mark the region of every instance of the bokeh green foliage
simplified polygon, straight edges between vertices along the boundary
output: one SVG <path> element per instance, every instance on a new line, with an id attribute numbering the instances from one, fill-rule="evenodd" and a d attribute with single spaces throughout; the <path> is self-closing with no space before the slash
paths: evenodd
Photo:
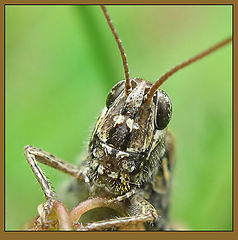
<path id="1" fill-rule="evenodd" d="M 6 230 L 18 230 L 36 214 L 38 204 L 44 202 L 44 196 L 23 155 L 23 147 L 28 144 L 39 147 L 68 161 L 75 162 L 80 153 L 87 148 L 87 142 L 97 117 L 104 106 L 107 93 L 116 82 L 124 78 L 123 70 L 119 51 L 101 11 L 98 6 L 35 6 L 6 6 L 6 139 L 6 202 Z M 176 138 L 176 163 L 173 175 L 173 183 L 171 195 L 171 222 L 182 229 L 199 230 L 232 230 L 232 90 L 231 59 L 232 49 L 229 45 L 172 76 L 162 87 L 169 95 L 173 104 L 173 116 L 169 126 Z M 182 6 L 109 6 L 108 10 L 125 47 L 128 58 L 131 77 L 140 77 L 153 82 L 163 73 L 178 63 L 231 35 L 232 27 L 232 6 Z M 42 166 L 57 191 L 63 182 L 71 178 L 61 173 L 47 167 Z"/>

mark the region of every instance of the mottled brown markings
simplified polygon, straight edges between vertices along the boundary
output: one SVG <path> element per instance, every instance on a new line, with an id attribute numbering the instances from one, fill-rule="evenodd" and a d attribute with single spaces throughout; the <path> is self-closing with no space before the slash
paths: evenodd
<path id="1" fill-rule="evenodd" d="M 106 143 L 108 144 L 112 144 L 114 147 L 124 151 L 127 149 L 129 141 L 130 141 L 130 134 L 131 136 L 130 130 L 126 124 L 124 123 L 119 125 L 119 124 L 115 127 L 112 128 L 109 132 L 109 137 Z"/>
<path id="2" fill-rule="evenodd" d="M 89 143 L 89 153 L 83 165 L 80 169 L 42 150 L 29 146 L 25 148 L 25 155 L 45 194 L 47 199 L 41 219 L 38 219 L 40 224 L 47 225 L 47 216 L 52 209 L 54 198 L 54 194 L 50 185 L 44 174 L 38 166 L 37 161 L 58 169 L 77 178 L 82 181 L 88 183 L 92 195 L 99 195 L 108 198 L 107 202 L 117 202 L 125 200 L 131 207 L 132 216 L 98 222 L 79 227 L 77 230 L 95 230 L 115 227 L 119 227 L 124 225 L 149 222 L 154 222 L 156 225 L 155 229 L 165 229 L 165 225 L 167 216 L 170 179 L 170 173 L 172 169 L 173 155 L 173 141 L 170 133 L 167 132 L 166 126 L 168 125 L 172 111 L 171 103 L 167 95 L 163 94 L 162 90 L 157 89 L 166 79 L 177 71 L 223 46 L 231 41 L 231 37 L 177 66 L 166 73 L 154 84 L 138 78 L 130 79 L 129 74 L 128 66 L 124 49 L 108 14 L 105 7 L 101 6 L 119 47 L 122 56 L 126 79 L 115 85 L 108 96 L 105 107 L 97 123 Z M 161 217 L 158 224 L 158 214 L 156 209 L 158 209 Z M 144 199 L 148 199 L 155 207 L 155 208 L 148 202 Z"/>

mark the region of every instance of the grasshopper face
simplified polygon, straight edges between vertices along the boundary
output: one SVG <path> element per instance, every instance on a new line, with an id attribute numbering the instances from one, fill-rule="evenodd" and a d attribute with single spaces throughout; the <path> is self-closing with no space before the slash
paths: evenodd
<path id="1" fill-rule="evenodd" d="M 88 177 L 92 183 L 102 187 L 114 195 L 122 195 L 135 188 L 139 188 L 143 183 L 149 179 L 158 168 L 160 163 L 160 159 L 163 155 L 165 151 L 164 143 L 166 134 L 166 127 L 170 120 L 172 111 L 171 103 L 169 98 L 166 93 L 161 90 L 157 90 L 152 101 L 148 102 L 146 96 L 152 85 L 151 83 L 137 78 L 131 80 L 131 84 L 132 88 L 128 97 L 125 93 L 125 81 L 121 81 L 114 86 L 108 96 L 104 110 L 99 118 L 92 136 L 89 147 L 90 156 L 89 165 L 89 172 Z"/>

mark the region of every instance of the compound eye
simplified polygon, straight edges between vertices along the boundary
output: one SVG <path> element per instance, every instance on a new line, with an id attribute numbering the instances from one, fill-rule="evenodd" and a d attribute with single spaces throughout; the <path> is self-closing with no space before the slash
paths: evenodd
<path id="1" fill-rule="evenodd" d="M 118 82 L 112 89 L 108 95 L 106 101 L 106 107 L 109 108 L 110 108 L 110 107 L 117 98 L 123 91 L 125 87 L 125 80 L 121 80 L 123 81 Z"/>
<path id="2" fill-rule="evenodd" d="M 161 130 L 165 128 L 168 124 L 171 118 L 172 112 L 172 105 L 170 100 L 168 96 L 164 91 L 159 89 L 157 92 L 156 106 L 155 119 L 155 125 L 157 129 Z"/>

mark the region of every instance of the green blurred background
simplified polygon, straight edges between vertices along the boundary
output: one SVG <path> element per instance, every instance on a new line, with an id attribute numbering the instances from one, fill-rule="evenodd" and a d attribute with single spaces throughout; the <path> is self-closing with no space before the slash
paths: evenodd
<path id="1" fill-rule="evenodd" d="M 74 163 L 81 152 L 87 148 L 87 142 L 97 117 L 104 106 L 107 93 L 116 82 L 124 78 L 123 69 L 119 51 L 99 6 L 35 6 L 6 6 L 6 184 L 6 230 L 18 230 L 36 214 L 38 204 L 44 202 L 44 196 L 23 155 L 23 147 L 28 144 L 39 147 L 66 160 Z M 173 104 L 173 116 L 169 126 L 176 138 L 176 165 L 174 170 L 170 214 L 171 223 L 179 229 L 200 230 L 232 230 L 232 51 L 231 44 L 175 74 L 162 87 L 169 95 Z M 163 73 L 176 64 L 220 41 L 232 34 L 232 6 L 182 6 L 109 6 L 108 10 L 125 48 L 128 58 L 131 77 L 140 77 L 153 82 Z M 60 189 L 61 183 L 70 177 L 47 167 L 43 167 L 56 190 Z"/>

